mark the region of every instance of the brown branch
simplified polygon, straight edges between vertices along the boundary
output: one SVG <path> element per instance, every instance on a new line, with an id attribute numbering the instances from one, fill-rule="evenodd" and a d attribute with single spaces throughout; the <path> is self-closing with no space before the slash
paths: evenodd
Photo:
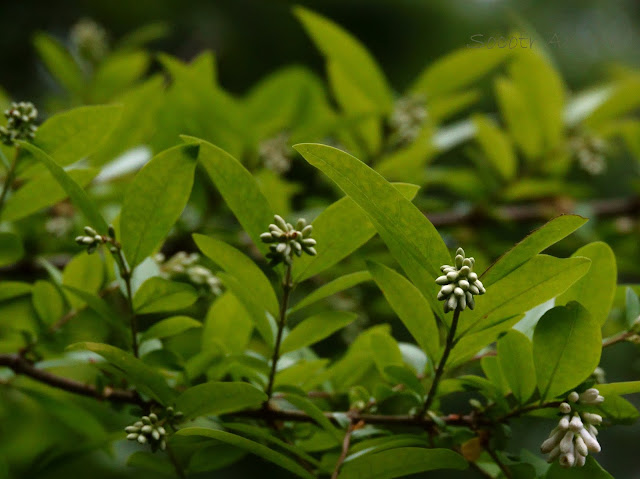
<path id="1" fill-rule="evenodd" d="M 36 367 L 29 361 L 17 354 L 0 354 L 0 366 L 5 366 L 11 369 L 16 374 L 24 375 L 51 386 L 60 389 L 76 394 L 101 400 L 107 400 L 120 403 L 127 403 L 136 405 L 145 406 L 146 402 L 135 391 L 107 388 L 100 390 L 93 386 L 67 378 L 55 375 L 44 370 Z"/>
<path id="2" fill-rule="evenodd" d="M 347 430 L 345 434 L 342 446 L 342 450 L 335 467 L 332 475 L 330 479 L 337 479 L 341 468 L 347 456 L 349 450 L 352 434 L 355 430 L 363 426 L 364 424 L 363 422 L 355 423 L 352 421 L 349 425 Z"/>
<path id="3" fill-rule="evenodd" d="M 624 342 L 637 335 L 637 333 L 633 331 L 625 331 L 609 338 L 604 339 L 602 345 L 603 348 L 611 346 L 621 342 Z"/>

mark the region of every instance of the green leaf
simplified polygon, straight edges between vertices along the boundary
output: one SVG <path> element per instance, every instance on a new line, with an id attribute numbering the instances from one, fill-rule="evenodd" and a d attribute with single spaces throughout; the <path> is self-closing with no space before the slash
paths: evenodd
<path id="1" fill-rule="evenodd" d="M 396 384 L 403 384 L 408 387 L 408 388 L 422 397 L 426 394 L 424 387 L 416 375 L 414 371 L 405 366 L 390 365 L 384 368 L 384 374 L 393 380 Z"/>
<path id="2" fill-rule="evenodd" d="M 328 206 L 312 223 L 314 228 L 313 235 L 318 244 L 318 254 L 314 256 L 304 255 L 296 260 L 293 265 L 293 277 L 295 282 L 300 282 L 325 270 L 336 264 L 364 244 L 375 235 L 376 230 L 368 216 L 351 198 L 347 196 Z M 407 200 L 412 200 L 420 187 L 404 183 L 394 183 L 393 185 Z M 350 225 L 346 229 L 345 225 Z"/>
<path id="3" fill-rule="evenodd" d="M 123 202 L 120 221 L 122 247 L 131 268 L 135 267 L 154 251 L 165 238 L 176 221 L 182 213 L 190 196 L 199 149 L 198 145 L 188 144 L 171 148 L 157 155 L 139 171 L 128 189 Z"/>
<path id="4" fill-rule="evenodd" d="M 590 271 L 577 281 L 567 290 L 556 298 L 556 305 L 562 305 L 572 301 L 576 301 L 582 304 L 591 314 L 598 324 L 602 325 L 607 321 L 614 298 L 617 285 L 617 271 L 615 255 L 609 246 L 603 242 L 593 242 L 577 250 L 571 257 L 585 257 L 590 259 L 592 263 Z"/>
<path id="5" fill-rule="evenodd" d="M 72 286 L 64 285 L 64 289 L 68 291 L 73 295 L 77 297 L 85 303 L 95 312 L 118 333 L 124 341 L 130 341 L 130 335 L 129 330 L 121 320 L 118 313 L 105 301 L 101 297 Z"/>
<path id="6" fill-rule="evenodd" d="M 476 130 L 476 138 L 481 148 L 485 158 L 489 161 L 497 173 L 499 173 L 503 180 L 507 181 L 511 180 L 515 176 L 517 165 L 517 160 L 509 138 L 492 120 L 485 116 L 481 115 L 474 115 L 473 120 Z"/>
<path id="7" fill-rule="evenodd" d="M 300 310 L 308 306 L 333 295 L 351 288 L 363 282 L 371 279 L 371 274 L 367 271 L 361 271 L 359 272 L 347 274 L 336 279 L 322 286 L 315 290 L 300 301 L 293 307 L 289 309 L 289 314 Z"/>
<path id="8" fill-rule="evenodd" d="M 486 289 L 488 293 L 477 298 L 475 310 L 466 312 L 460 318 L 459 337 L 470 331 L 476 331 L 488 328 L 504 319 L 523 313 L 536 306 L 562 293 L 589 270 L 591 261 L 586 258 L 573 258 L 561 259 L 545 255 L 537 255 Z"/>
<path id="9" fill-rule="evenodd" d="M 190 137 L 182 137 L 187 140 L 199 142 L 201 148 L 199 160 L 225 201 L 236 217 L 241 225 L 251 238 L 262 253 L 266 253 L 269 247 L 260 240 L 260 235 L 268 229 L 268 225 L 273 222 L 274 215 L 270 208 L 268 201 L 261 192 L 256 181 L 248 170 L 236 159 L 221 149 L 205 141 Z"/>
<path id="10" fill-rule="evenodd" d="M 63 166 L 71 164 L 86 158 L 98 151 L 102 143 L 115 128 L 122 114 L 122 107 L 118 105 L 100 105 L 96 106 L 83 106 L 57 114 L 51 117 L 40 126 L 33 144 L 41 149 L 54 159 L 57 164 Z"/>
<path id="11" fill-rule="evenodd" d="M 8 266 L 17 262 L 24 256 L 24 249 L 21 238 L 12 232 L 0 232 L 0 267 Z"/>
<path id="12" fill-rule="evenodd" d="M 148 53 L 141 51 L 133 51 L 131 52 L 121 52 L 108 56 L 99 66 L 94 74 L 90 88 L 90 95 L 92 102 L 98 103 L 108 101 L 118 94 L 124 91 L 142 77 L 147 70 L 151 60 Z"/>
<path id="13" fill-rule="evenodd" d="M 613 479 L 613 476 L 604 470 L 592 456 L 587 456 L 585 466 L 578 468 L 579 467 L 568 468 L 562 467 L 557 461 L 552 464 L 547 473 L 544 479 Z"/>
<path id="14" fill-rule="evenodd" d="M 410 89 L 411 93 L 419 93 L 431 98 L 441 96 L 469 86 L 491 71 L 506 59 L 509 54 L 509 49 L 500 49 L 466 48 L 457 50 L 445 56 L 430 64 L 418 77 Z"/>
<path id="15" fill-rule="evenodd" d="M 396 340 L 387 332 L 377 331 L 369 336 L 369 343 L 370 353 L 379 372 L 383 375 L 388 366 L 401 366 L 404 364 L 402 354 Z"/>
<path id="16" fill-rule="evenodd" d="M 121 371 L 127 379 L 137 387 L 141 393 L 148 395 L 164 405 L 169 405 L 174 397 L 174 392 L 167 384 L 163 376 L 154 369 L 135 357 L 131 354 L 113 346 L 107 344 L 87 342 L 72 344 L 67 349 L 72 351 L 77 350 L 88 350 L 100 355 L 109 363 Z"/>
<path id="17" fill-rule="evenodd" d="M 175 434 L 183 436 L 202 436 L 217 440 L 245 450 L 279 466 L 290 471 L 300 477 L 307 479 L 314 479 L 315 476 L 310 473 L 292 459 L 261 444 L 227 432 L 213 429 L 198 427 L 191 427 L 181 429 Z"/>
<path id="18" fill-rule="evenodd" d="M 345 464 L 340 475 L 340 479 L 392 479 L 422 472 L 440 469 L 452 469 L 463 470 L 468 467 L 467 462 L 458 454 L 448 449 L 430 449 L 414 447 L 400 447 L 362 456 Z"/>
<path id="19" fill-rule="evenodd" d="M 205 321 L 204 329 L 202 333 L 202 351 L 208 351 L 215 350 L 215 348 L 222 348 L 232 354 L 239 354 L 243 352 L 249 342 L 251 334 L 253 330 L 253 321 L 248 312 L 232 293 L 226 292 L 212 304 L 207 314 Z"/>
<path id="20" fill-rule="evenodd" d="M 70 262 L 66 265 L 62 275 L 62 284 L 92 294 L 97 293 L 103 283 L 104 279 L 105 269 L 103 260 L 99 254 L 88 255 L 86 252 L 81 252 L 72 258 Z M 84 305 L 84 301 L 76 295 L 72 296 L 66 295 L 71 307 L 77 309 Z"/>
<path id="21" fill-rule="evenodd" d="M 276 317 L 279 311 L 279 305 L 278 300 L 271 284 L 261 269 L 257 267 L 253 261 L 238 250 L 223 242 L 210 237 L 194 233 L 193 238 L 201 252 L 227 272 L 233 276 L 247 288 L 252 291 L 257 300 L 264 302 L 264 308 Z"/>
<path id="22" fill-rule="evenodd" d="M 435 362 L 439 352 L 439 332 L 436 320 L 427 301 L 417 288 L 403 276 L 388 267 L 372 262 L 367 262 L 367 266 L 374 280 L 395 312 L 417 342 L 431 360 Z"/>
<path id="23" fill-rule="evenodd" d="M 550 310 L 541 318 L 536 327 L 533 340 L 533 351 L 538 387 L 540 391 L 542 400 L 555 397 L 578 385 L 590 376 L 598 365 L 602 348 L 600 326 L 584 307 L 573 300 L 565 306 L 558 306 Z"/>
<path id="24" fill-rule="evenodd" d="M 202 323 L 190 317 L 184 316 L 177 316 L 173 317 L 167 318 L 156 323 L 144 332 L 141 336 L 143 340 L 155 338 L 161 339 L 177 335 L 190 329 L 202 327 Z"/>
<path id="25" fill-rule="evenodd" d="M 152 277 L 145 281 L 134 295 L 133 302 L 134 311 L 138 314 L 146 314 L 160 312 L 181 310 L 190 306 L 197 300 L 198 295 L 195 289 L 188 284 L 172 281 L 158 277 Z"/>
<path id="26" fill-rule="evenodd" d="M 359 41 L 339 26 L 326 18 L 311 11 L 300 7 L 295 7 L 294 13 L 302 23 L 306 30 L 322 53 L 329 61 L 337 64 L 348 78 L 379 111 L 386 112 L 391 111 L 392 101 L 391 92 L 383 73 L 369 53 Z"/>
<path id="27" fill-rule="evenodd" d="M 440 274 L 440 266 L 450 262 L 450 256 L 445 244 L 435 228 L 418 208 L 405 198 L 388 182 L 384 178 L 354 157 L 335 148 L 317 144 L 299 144 L 294 147 L 308 162 L 322 171 L 330 178 L 367 213 L 379 234 L 412 281 L 420 290 L 430 303 L 434 311 L 440 313 L 443 307 L 436 299 L 438 288 L 434 281 Z"/>
<path id="28" fill-rule="evenodd" d="M 320 313 L 305 320 L 298 325 L 286 336 L 281 345 L 281 352 L 284 353 L 312 345 L 327 337 L 346 326 L 356 319 L 357 315 L 353 313 L 338 311 L 331 311 Z"/>
<path id="29" fill-rule="evenodd" d="M 627 286 L 625 294 L 625 301 L 626 323 L 627 327 L 632 327 L 637 320 L 640 319 L 640 299 L 636 293 L 634 292 L 632 288 L 628 287 Z"/>
<path id="30" fill-rule="evenodd" d="M 38 33 L 33 40 L 34 46 L 44 64 L 54 77 L 64 88 L 77 95 L 83 91 L 84 85 L 84 76 L 78 65 L 73 59 L 69 53 L 59 41 L 50 35 L 43 33 Z"/>
<path id="31" fill-rule="evenodd" d="M 241 410 L 258 407 L 268 399 L 265 393 L 250 384 L 241 382 L 215 382 L 211 381 L 189 388 L 176 399 L 176 408 L 184 413 L 186 418 L 195 418 L 206 415 L 220 415 Z"/>
<path id="32" fill-rule="evenodd" d="M 630 381 L 626 382 L 622 382 L 603 384 L 598 384 L 595 386 L 600 392 L 600 394 L 606 397 L 608 395 L 624 395 L 640 393 L 640 381 Z"/>
<path id="33" fill-rule="evenodd" d="M 32 294 L 32 303 L 40 319 L 46 327 L 53 324 L 63 316 L 65 304 L 63 299 L 58 289 L 51 283 L 47 281 L 36 281 L 33 287 Z"/>
<path id="34" fill-rule="evenodd" d="M 0 284 L 0 302 L 26 295 L 31 294 L 32 290 L 32 285 L 28 283 L 16 281 L 2 281 Z"/>
<path id="35" fill-rule="evenodd" d="M 106 233 L 108 226 L 99 211 L 97 207 L 80 186 L 47 154 L 32 144 L 25 142 L 19 142 L 20 147 L 30 152 L 36 159 L 44 164 L 49 170 L 58 183 L 63 187 L 73 204 L 82 211 L 92 227 L 101 233 Z"/>
<path id="36" fill-rule="evenodd" d="M 126 461 L 127 466 L 153 472 L 155 474 L 160 474 L 164 476 L 173 477 L 174 473 L 168 458 L 162 458 L 155 454 L 149 451 L 135 451 Z"/>
<path id="37" fill-rule="evenodd" d="M 287 394 L 284 399 L 309 415 L 316 423 L 333 437 L 338 444 L 343 441 L 343 433 L 333 425 L 329 419 L 324 414 L 322 410 L 318 408 L 315 404 L 308 399 L 303 397 L 291 394 Z"/>
<path id="38" fill-rule="evenodd" d="M 531 341 L 522 333 L 516 330 L 511 330 L 497 342 L 497 347 L 499 364 L 503 375 L 515 397 L 519 404 L 525 404 L 531 397 L 535 391 L 536 387 L 536 372 L 533 357 L 533 347 Z"/>
<path id="39" fill-rule="evenodd" d="M 561 215 L 551 220 L 541 227 L 533 231 L 502 256 L 484 272 L 481 278 L 484 285 L 488 286 L 504 277 L 532 258 L 539 253 L 567 236 L 576 230 L 588 221 L 587 219 L 577 215 Z"/>
<path id="40" fill-rule="evenodd" d="M 53 205 L 61 201 L 67 197 L 65 190 L 59 185 L 58 181 L 47 172 L 34 178 L 14 192 L 10 198 L 6 201 L 2 214 L 3 221 L 16 221 Z M 67 173 L 71 179 L 82 187 L 86 186 L 96 175 L 99 170 L 88 168 L 69 169 Z"/>

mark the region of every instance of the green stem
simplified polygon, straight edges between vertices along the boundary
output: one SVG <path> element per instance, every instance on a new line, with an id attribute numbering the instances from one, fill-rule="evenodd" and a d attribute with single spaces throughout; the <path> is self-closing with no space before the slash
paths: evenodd
<path id="1" fill-rule="evenodd" d="M 272 397 L 276 371 L 280 353 L 280 344 L 282 340 L 283 331 L 285 326 L 288 306 L 290 294 L 293 288 L 293 285 L 291 281 L 292 269 L 292 265 L 288 264 L 286 269 L 285 278 L 283 282 L 283 293 L 279 314 L 278 330 L 273 352 L 272 361 L 268 384 L 265 392 L 270 400 Z"/>
<path id="2" fill-rule="evenodd" d="M 451 351 L 455 344 L 455 336 L 460 314 L 460 310 L 457 307 L 454 312 L 452 323 L 448 333 L 444 350 L 441 358 L 435 372 L 434 378 L 429 391 L 427 397 L 421 410 L 418 414 L 420 418 L 424 416 L 432 405 L 436 395 L 437 389 L 445 368 L 445 366 Z"/>
<path id="3" fill-rule="evenodd" d="M 120 243 L 112 239 L 108 240 L 117 250 L 111 252 L 118 265 L 120 276 L 125 283 L 127 301 L 130 315 L 130 326 L 132 338 L 132 349 L 135 357 L 139 357 L 139 351 L 137 337 L 137 320 L 133 304 L 133 297 L 131 279 L 132 281 L 132 270 L 128 267 L 122 251 Z"/>
<path id="4" fill-rule="evenodd" d="M 166 450 L 167 454 L 172 464 L 177 475 L 181 479 L 185 479 L 186 475 L 180 463 L 174 453 L 169 444 L 166 444 Z"/>
<path id="5" fill-rule="evenodd" d="M 19 149 L 16 147 L 14 158 L 7 172 L 0 195 L 0 219 L 2 214 L 7 195 L 15 178 L 15 173 L 17 162 Z"/>

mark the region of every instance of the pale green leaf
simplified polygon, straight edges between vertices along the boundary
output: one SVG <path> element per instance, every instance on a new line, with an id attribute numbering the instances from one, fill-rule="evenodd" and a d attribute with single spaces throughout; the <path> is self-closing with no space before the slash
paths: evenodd
<path id="1" fill-rule="evenodd" d="M 535 391 L 536 387 L 536 373 L 533 358 L 533 347 L 531 341 L 525 335 L 520 332 L 515 330 L 511 330 L 497 342 L 498 359 L 502 373 L 517 401 L 521 404 L 525 404 L 531 397 Z"/>
<path id="2" fill-rule="evenodd" d="M 598 384 L 594 386 L 600 391 L 600 394 L 606 397 L 608 395 L 624 395 L 640 393 L 640 381 L 629 381 L 625 382 L 620 382 L 604 384 Z"/>
<path id="3" fill-rule="evenodd" d="M 316 315 L 306 319 L 289 332 L 281 344 L 281 352 L 284 353 L 312 345 L 326 338 L 332 334 L 348 325 L 358 317 L 353 313 L 338 311 L 328 311 Z"/>
<path id="4" fill-rule="evenodd" d="M 66 49 L 59 41 L 50 35 L 43 33 L 39 33 L 34 37 L 33 44 L 41 59 L 54 78 L 66 89 L 75 94 L 79 94 L 83 91 L 84 83 L 84 76 L 80 68 Z"/>
<path id="5" fill-rule="evenodd" d="M 239 354 L 243 352 L 249 342 L 251 334 L 253 330 L 253 321 L 248 312 L 238 300 L 231 292 L 227 292 L 215 300 L 211 306 L 205 319 L 204 329 L 202 333 L 202 351 L 210 351 L 216 348 L 223 348 L 233 354 Z"/>
<path id="6" fill-rule="evenodd" d="M 156 323 L 144 332 L 141 336 L 143 340 L 155 338 L 161 339 L 173 336 L 194 328 L 202 328 L 202 323 L 190 317 L 184 316 L 176 316 L 174 317 L 167 318 Z"/>
<path id="7" fill-rule="evenodd" d="M 640 319 L 640 297 L 634 292 L 632 288 L 628 287 L 627 286 L 625 294 L 625 303 L 626 323 L 629 328 L 633 326 L 636 321 Z"/>
<path id="8" fill-rule="evenodd" d="M 309 399 L 299 396 L 291 394 L 287 394 L 285 398 L 287 401 L 310 416 L 316 423 L 333 437 L 338 444 L 343 440 L 343 433 L 334 426 L 328 418 L 324 415 L 323 411 L 319 408 Z"/>
<path id="9" fill-rule="evenodd" d="M 181 310 L 190 306 L 197 300 L 198 295 L 195 289 L 188 284 L 179 282 L 172 281 L 158 277 L 152 277 L 145 281 L 134 295 L 133 302 L 134 311 L 138 314 L 146 314 L 160 312 Z"/>
<path id="10" fill-rule="evenodd" d="M 176 408 L 184 413 L 186 418 L 195 418 L 206 415 L 219 415 L 241 410 L 259 407 L 267 398 L 265 393 L 250 384 L 242 382 L 207 382 L 188 389 L 176 399 Z"/>
<path id="11" fill-rule="evenodd" d="M 300 310 L 314 303 L 355 286 L 363 282 L 371 279 L 371 274 L 367 271 L 359 271 L 361 272 L 352 273 L 342 276 L 326 284 L 315 290 L 300 301 L 293 307 L 289 309 L 289 314 Z"/>
<path id="12" fill-rule="evenodd" d="M 592 456 L 587 456 L 585 465 L 582 467 L 576 467 L 568 468 L 560 466 L 559 462 L 555 461 L 551 466 L 544 477 L 547 479 L 614 479 L 612 475 L 605 471 Z"/>
<path id="13" fill-rule="evenodd" d="M 34 283 L 32 293 L 32 303 L 40 319 L 46 326 L 50 326 L 60 319 L 63 315 L 65 306 L 64 300 L 59 291 L 51 282 L 39 280 Z"/>
<path id="14" fill-rule="evenodd" d="M 62 285 L 78 289 L 91 294 L 97 293 L 104 281 L 105 269 L 102 257 L 98 254 L 89 255 L 85 252 L 81 252 L 72 258 L 70 262 L 66 265 L 62 275 Z M 76 295 L 66 295 L 71 306 L 77 309 L 86 303 Z"/>
<path id="15" fill-rule="evenodd" d="M 509 138 L 492 120 L 485 116 L 481 115 L 474 115 L 473 120 L 476 130 L 476 138 L 486 158 L 497 173 L 506 181 L 513 179 L 517 168 L 517 159 Z"/>

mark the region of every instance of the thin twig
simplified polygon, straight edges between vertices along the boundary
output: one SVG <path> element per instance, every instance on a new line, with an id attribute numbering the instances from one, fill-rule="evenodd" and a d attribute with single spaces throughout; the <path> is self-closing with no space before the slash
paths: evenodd
<path id="1" fill-rule="evenodd" d="M 291 281 L 292 265 L 288 263 L 283 284 L 283 294 L 279 314 L 278 329 L 271 364 L 271 368 L 267 387 L 265 391 L 268 397 L 267 401 L 272 397 L 278 360 L 279 360 L 280 350 L 280 345 L 285 325 L 290 294 L 293 286 Z"/>
<path id="2" fill-rule="evenodd" d="M 611 346 L 621 342 L 625 342 L 626 341 L 634 336 L 637 336 L 637 333 L 630 331 L 624 331 L 614 336 L 604 339 L 602 345 L 603 348 Z"/>
<path id="3" fill-rule="evenodd" d="M 341 468 L 347 456 L 349 449 L 352 435 L 353 431 L 363 424 L 362 422 L 358 423 L 354 423 L 352 420 L 349 425 L 344 437 L 342 446 L 342 450 L 340 455 L 335 466 L 331 479 L 337 479 Z"/>
<path id="4" fill-rule="evenodd" d="M 488 447 L 484 449 L 486 450 L 486 451 L 503 473 L 507 479 L 512 479 L 512 473 L 500 459 L 494 450 Z"/>
<path id="5" fill-rule="evenodd" d="M 16 145 L 14 157 L 6 176 L 2 187 L 2 191 L 0 194 L 0 219 L 1 217 L 9 189 L 10 190 L 14 180 L 17 163 L 19 153 L 19 149 Z"/>
<path id="6" fill-rule="evenodd" d="M 425 415 L 433 403 L 436 395 L 438 385 L 440 381 L 444 371 L 448 357 L 455 344 L 455 336 L 461 309 L 456 308 L 454 312 L 453 319 L 447 337 L 443 354 L 437 367 L 434 376 L 434 378 L 426 399 L 422 408 L 418 414 L 421 417 Z"/>

